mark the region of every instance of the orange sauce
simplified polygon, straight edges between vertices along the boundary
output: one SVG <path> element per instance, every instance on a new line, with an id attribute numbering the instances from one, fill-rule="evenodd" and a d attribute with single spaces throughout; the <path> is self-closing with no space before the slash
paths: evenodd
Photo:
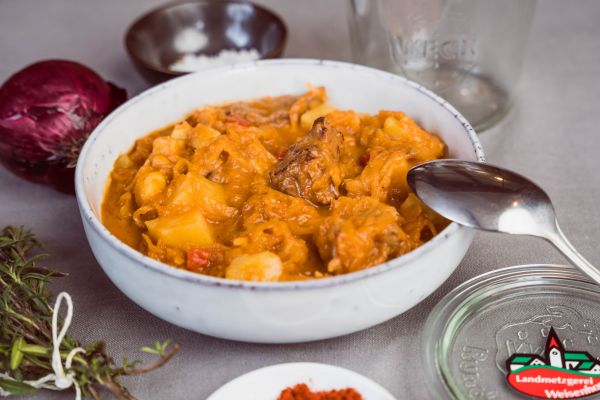
<path id="1" fill-rule="evenodd" d="M 259 281 L 282 281 L 320 278 L 360 270 L 399 256 L 417 247 L 435 235 L 447 222 L 422 204 L 410 191 L 405 180 L 409 167 L 444 156 L 445 145 L 438 137 L 422 129 L 410 117 L 399 111 L 382 111 L 373 115 L 335 109 L 327 104 L 325 88 L 311 88 L 301 96 L 270 97 L 198 109 L 182 121 L 138 139 L 131 150 L 116 160 L 102 206 L 102 220 L 105 226 L 123 242 L 149 256 L 178 268 L 225 278 Z"/>

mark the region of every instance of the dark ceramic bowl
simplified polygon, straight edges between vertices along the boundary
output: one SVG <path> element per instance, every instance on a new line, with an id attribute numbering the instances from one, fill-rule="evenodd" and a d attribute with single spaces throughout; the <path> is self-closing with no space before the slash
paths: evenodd
<path id="1" fill-rule="evenodd" d="M 283 52 L 287 36 L 287 28 L 279 16 L 265 8 L 246 1 L 224 0 L 193 0 L 166 4 L 142 16 L 129 27 L 125 37 L 125 45 L 129 55 L 140 72 L 150 83 L 157 83 L 188 73 L 170 70 L 168 66 L 184 54 L 175 47 L 175 38 L 181 31 L 192 29 L 199 32 L 207 39 L 206 45 L 195 54 L 215 55 L 225 49 L 241 50 L 246 49 L 256 49 L 260 54 L 261 59 L 279 58 Z"/>

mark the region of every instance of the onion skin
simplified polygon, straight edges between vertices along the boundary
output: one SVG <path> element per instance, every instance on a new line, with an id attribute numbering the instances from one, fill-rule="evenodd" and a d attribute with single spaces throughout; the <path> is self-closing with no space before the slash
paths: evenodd
<path id="1" fill-rule="evenodd" d="M 31 181 L 49 185 L 63 192 L 74 193 L 74 168 L 79 151 L 88 136 L 102 119 L 127 99 L 126 91 L 104 80 L 92 70 L 75 62 L 64 60 L 48 60 L 33 64 L 14 74 L 0 88 L 0 163 L 17 175 Z"/>

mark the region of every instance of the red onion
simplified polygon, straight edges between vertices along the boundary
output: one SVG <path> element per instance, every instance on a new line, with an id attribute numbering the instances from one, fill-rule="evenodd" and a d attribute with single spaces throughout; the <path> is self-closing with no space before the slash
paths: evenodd
<path id="1" fill-rule="evenodd" d="M 0 88 L 0 162 L 15 174 L 32 181 L 50 185 L 63 192 L 73 192 L 74 168 L 79 151 L 89 134 L 105 116 L 126 100 L 127 96 L 126 91 L 104 80 L 92 70 L 78 63 L 62 60 L 47 60 L 30 65 L 12 76 Z"/>

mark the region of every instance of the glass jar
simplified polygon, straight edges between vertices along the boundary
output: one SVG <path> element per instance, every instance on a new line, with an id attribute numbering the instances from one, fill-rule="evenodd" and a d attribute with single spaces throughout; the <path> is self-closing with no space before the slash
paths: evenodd
<path id="1" fill-rule="evenodd" d="M 349 18 L 353 58 L 355 62 L 394 72 L 419 83 L 434 91 L 452 104 L 469 120 L 476 130 L 483 130 L 500 120 L 510 108 L 519 78 L 527 38 L 537 0 L 351 0 Z"/>
<path id="2" fill-rule="evenodd" d="M 526 399 L 509 382 L 508 374 L 514 372 L 509 362 L 515 355 L 538 355 L 543 365 L 552 360 L 545 359 L 545 350 L 551 330 L 555 331 L 566 352 L 586 353 L 597 359 L 600 355 L 600 287 L 573 267 L 560 265 L 531 264 L 498 269 L 475 277 L 463 283 L 444 296 L 432 310 L 423 328 L 422 342 L 427 388 L 433 398 L 458 400 L 469 399 Z M 571 365 L 561 373 L 573 372 L 577 378 L 584 371 Z"/>

